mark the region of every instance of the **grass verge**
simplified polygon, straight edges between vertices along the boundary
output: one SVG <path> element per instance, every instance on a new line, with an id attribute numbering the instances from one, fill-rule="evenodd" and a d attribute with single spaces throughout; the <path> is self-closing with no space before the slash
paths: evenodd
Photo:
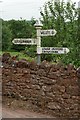
<path id="1" fill-rule="evenodd" d="M 35 58 L 30 57 L 26 54 L 25 54 L 22 52 L 14 52 L 10 51 L 12 52 L 8 51 L 0 51 L 0 55 L 2 55 L 4 53 L 10 53 L 11 56 L 15 56 L 18 55 L 18 59 L 21 60 L 21 59 L 25 59 L 29 61 L 35 61 Z"/>

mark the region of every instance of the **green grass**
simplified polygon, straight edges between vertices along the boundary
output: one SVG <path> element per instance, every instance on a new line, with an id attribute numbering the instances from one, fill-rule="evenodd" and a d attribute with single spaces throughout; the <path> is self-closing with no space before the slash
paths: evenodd
<path id="1" fill-rule="evenodd" d="M 15 52 L 5 51 L 1 52 L 3 51 L 0 51 L 0 55 L 2 55 L 4 53 L 10 53 L 11 56 L 15 56 L 18 55 L 18 59 L 21 60 L 21 59 L 25 59 L 29 61 L 35 61 L 35 58 L 32 58 L 22 52 Z"/>
<path id="2" fill-rule="evenodd" d="M 2 55 L 2 51 L 0 51 L 0 55 Z"/>

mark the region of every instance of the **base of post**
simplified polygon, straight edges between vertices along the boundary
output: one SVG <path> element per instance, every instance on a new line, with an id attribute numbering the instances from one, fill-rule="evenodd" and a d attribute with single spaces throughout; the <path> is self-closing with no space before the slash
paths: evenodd
<path id="1" fill-rule="evenodd" d="M 38 54 L 37 57 L 37 64 L 40 65 L 41 61 L 41 54 Z"/>

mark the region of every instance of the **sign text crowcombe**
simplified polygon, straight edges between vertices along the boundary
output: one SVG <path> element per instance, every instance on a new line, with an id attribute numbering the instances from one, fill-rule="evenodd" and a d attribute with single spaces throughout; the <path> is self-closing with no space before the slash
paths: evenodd
<path id="1" fill-rule="evenodd" d="M 21 38 L 17 38 L 12 41 L 14 44 L 28 45 L 36 45 L 36 39 L 27 38 L 29 39 Z"/>

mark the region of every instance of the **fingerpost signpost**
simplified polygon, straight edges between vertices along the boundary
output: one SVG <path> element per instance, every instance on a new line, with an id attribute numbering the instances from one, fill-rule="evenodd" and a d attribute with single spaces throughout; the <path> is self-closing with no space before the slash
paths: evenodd
<path id="1" fill-rule="evenodd" d="M 41 29 L 43 25 L 40 23 L 38 22 L 40 21 L 36 21 L 36 22 L 34 26 L 36 27 L 37 33 L 37 48 L 38 50 L 41 46 L 41 36 L 40 35 Z M 40 55 L 37 51 L 37 64 L 40 64 L 41 62 L 41 53 Z"/>
<path id="2" fill-rule="evenodd" d="M 37 38 L 33 39 L 35 38 L 26 38 L 28 39 L 24 38 L 17 38 L 12 41 L 14 45 L 15 44 L 28 45 L 37 45 L 37 64 L 39 65 L 41 62 L 41 54 L 66 54 L 70 51 L 69 50 L 68 48 L 54 47 L 41 47 L 41 37 L 48 36 L 55 36 L 57 32 L 55 29 L 41 30 L 41 29 L 43 25 L 38 21 L 37 20 L 34 26 L 36 27 L 37 33 Z"/>

